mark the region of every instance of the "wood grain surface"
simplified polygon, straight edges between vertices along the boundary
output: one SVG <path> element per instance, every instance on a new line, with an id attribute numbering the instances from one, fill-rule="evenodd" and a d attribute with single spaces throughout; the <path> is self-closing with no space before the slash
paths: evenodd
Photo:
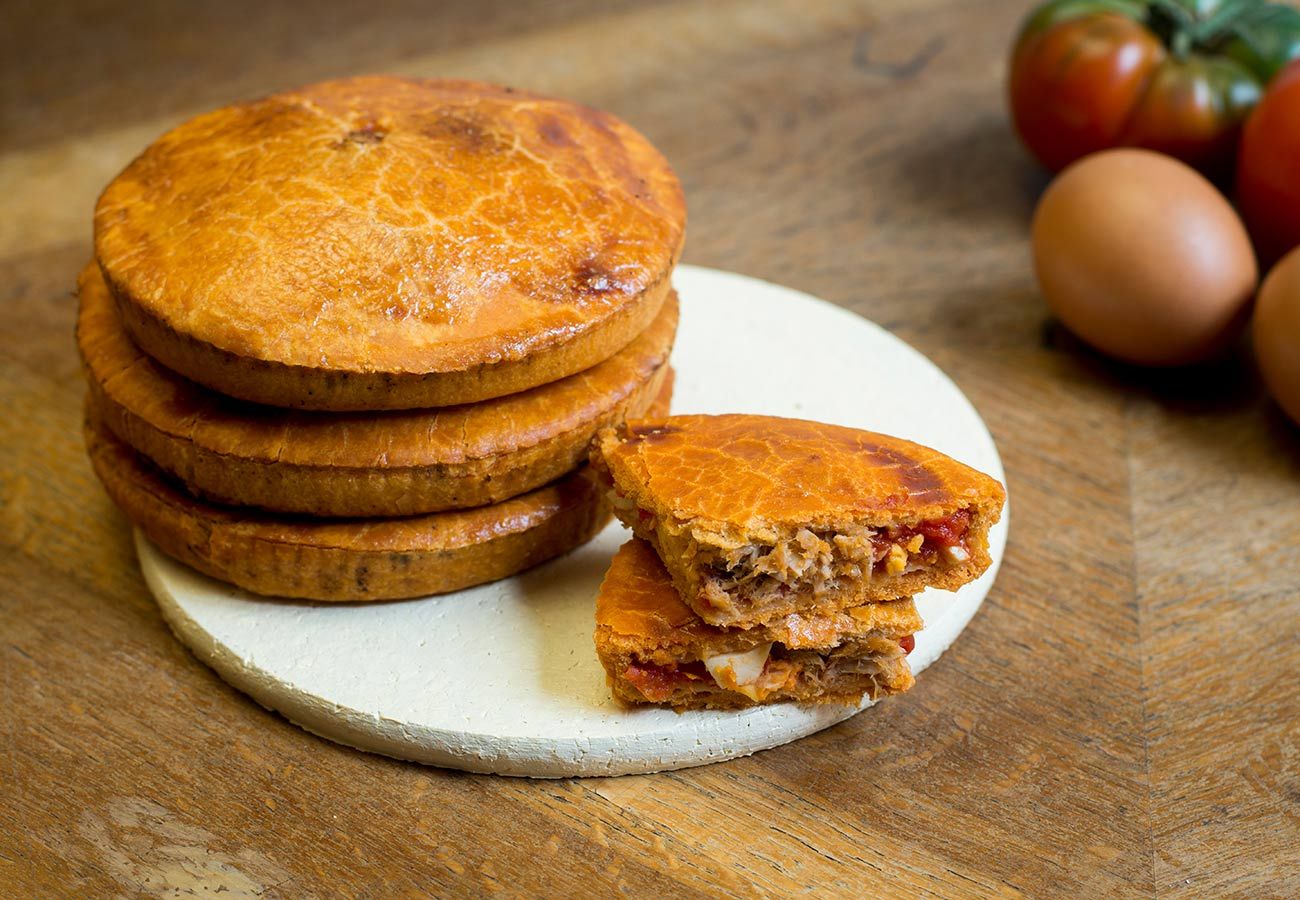
<path id="1" fill-rule="evenodd" d="M 245 894 L 270 896 L 525 895 L 1188 895 L 1287 896 L 1300 892 L 1300 435 L 1265 399 L 1246 355 L 1197 371 L 1146 373 L 1099 360 L 1048 320 L 1028 266 L 1027 219 L 1045 180 L 1009 134 L 1002 96 L 1005 53 L 1026 2 L 735 0 L 695 3 L 373 1 L 356 4 L 34 2 L 19 0 L 1 11 L 0 204 L 0 896 Z M 93 479 L 78 436 L 83 389 L 72 339 L 74 276 L 89 254 L 92 202 L 108 179 L 165 127 L 208 107 L 307 80 L 367 71 L 474 76 L 560 94 L 612 110 L 646 132 L 683 176 L 691 214 L 685 261 L 743 272 L 820 295 L 880 322 L 946 368 L 985 416 L 1004 454 L 1013 506 L 1009 547 L 998 583 L 965 635 L 909 692 L 821 735 L 741 761 L 656 776 L 534 783 L 432 770 L 350 751 L 310 736 L 230 689 L 173 640 L 141 581 L 125 523 Z M 862 385 L 864 401 L 904 385 Z"/>

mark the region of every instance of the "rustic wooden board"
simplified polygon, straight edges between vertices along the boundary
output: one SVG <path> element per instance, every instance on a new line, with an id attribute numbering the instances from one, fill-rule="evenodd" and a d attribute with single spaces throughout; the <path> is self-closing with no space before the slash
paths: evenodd
<path id="1" fill-rule="evenodd" d="M 1048 322 L 1030 275 L 1025 230 L 1042 178 L 1008 134 L 1000 89 L 1009 35 L 1027 3 L 885 0 L 879 2 L 515 3 L 328 2 L 308 17 L 295 4 L 215 3 L 184 7 L 153 1 L 6 5 L 0 107 L 0 616 L 0 894 L 129 893 L 208 888 L 276 895 L 436 892 L 706 894 L 858 893 L 1295 895 L 1300 883 L 1300 435 L 1266 402 L 1246 360 L 1200 372 L 1153 375 L 1101 362 Z M 488 77 L 562 94 L 616 111 L 643 129 L 681 171 L 692 211 L 686 261 L 753 274 L 838 302 L 888 327 L 945 368 L 984 414 L 1002 451 L 1017 510 L 1004 568 L 979 617 L 908 696 L 797 744 L 728 764 L 656 776 L 535 783 L 444 773 L 352 752 L 308 736 L 235 693 L 172 640 L 135 569 L 128 529 L 94 482 L 79 445 L 80 378 L 71 338 L 73 277 L 89 253 L 89 216 L 98 188 L 166 125 L 212 104 L 300 81 L 367 70 Z"/>

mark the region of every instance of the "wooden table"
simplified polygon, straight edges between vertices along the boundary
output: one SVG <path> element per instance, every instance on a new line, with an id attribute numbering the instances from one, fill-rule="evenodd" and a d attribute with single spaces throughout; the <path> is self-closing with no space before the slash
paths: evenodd
<path id="1" fill-rule="evenodd" d="M 806 2 L 612 3 L 590 0 L 430 4 L 412 0 L 326 3 L 309 15 L 299 5 L 239 2 L 190 5 L 151 2 L 7 6 L 0 163 L 0 691 L 0 894 L 32 896 L 214 890 L 270 895 L 443 893 L 840 894 L 1297 894 L 1300 880 L 1300 435 L 1264 398 L 1247 356 L 1200 371 L 1145 373 L 1101 361 L 1048 321 L 1031 275 L 1025 229 L 1043 177 L 1009 134 L 1001 92 L 1008 41 L 1026 3 L 893 0 L 859 4 Z M 614 111 L 645 131 L 681 172 L 691 209 L 686 261 L 753 274 L 839 302 L 889 328 L 947 369 L 986 417 L 1005 457 L 1013 508 L 1009 550 L 996 587 L 966 634 L 907 694 L 811 739 L 736 762 L 648 777 L 536 782 L 436 771 L 347 750 L 308 735 L 229 688 L 172 639 L 139 577 L 127 526 L 92 477 L 78 435 L 83 388 L 72 340 L 74 274 L 89 255 L 91 209 L 99 188 L 156 134 L 195 111 L 297 82 L 371 70 L 481 77 L 565 95 Z M 863 401 L 905 385 L 862 385 Z"/>

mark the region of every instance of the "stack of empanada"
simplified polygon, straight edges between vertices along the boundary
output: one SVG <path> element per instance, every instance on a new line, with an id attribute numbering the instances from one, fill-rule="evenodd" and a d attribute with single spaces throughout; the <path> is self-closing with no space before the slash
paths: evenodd
<path id="1" fill-rule="evenodd" d="M 679 314 L 670 279 L 682 246 L 685 212 L 680 185 L 662 156 L 638 133 L 609 114 L 528 93 L 472 82 L 369 77 L 320 84 L 200 115 L 158 139 L 108 186 L 95 209 L 95 259 L 81 275 L 78 341 L 88 377 L 87 442 L 97 472 L 119 507 L 162 550 L 209 574 L 260 593 L 327 600 L 385 599 L 449 591 L 511 574 L 578 546 L 608 521 L 608 509 L 585 463 L 587 446 L 597 430 L 666 406 L 672 385 L 668 362 Z"/>

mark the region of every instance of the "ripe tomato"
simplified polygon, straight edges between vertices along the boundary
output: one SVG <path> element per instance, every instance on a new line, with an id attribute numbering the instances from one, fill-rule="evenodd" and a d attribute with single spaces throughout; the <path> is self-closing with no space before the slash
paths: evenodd
<path id="1" fill-rule="evenodd" d="M 1255 243 L 1262 264 L 1267 265 L 1282 257 L 1288 250 L 1300 244 L 1300 62 L 1293 64 L 1274 80 L 1264 98 L 1248 119 L 1242 135 L 1237 169 L 1237 196 L 1239 208 Z"/>
<path id="2" fill-rule="evenodd" d="M 1026 147 L 1047 167 L 1055 171 L 1092 152 L 1118 146 L 1142 147 L 1172 155 L 1210 174 L 1229 173 L 1242 121 L 1259 98 L 1263 86 L 1287 60 L 1300 55 L 1300 11 L 1259 0 L 1053 0 L 1031 15 L 1022 28 L 1013 52 L 1009 85 L 1010 104 L 1015 127 Z"/>

